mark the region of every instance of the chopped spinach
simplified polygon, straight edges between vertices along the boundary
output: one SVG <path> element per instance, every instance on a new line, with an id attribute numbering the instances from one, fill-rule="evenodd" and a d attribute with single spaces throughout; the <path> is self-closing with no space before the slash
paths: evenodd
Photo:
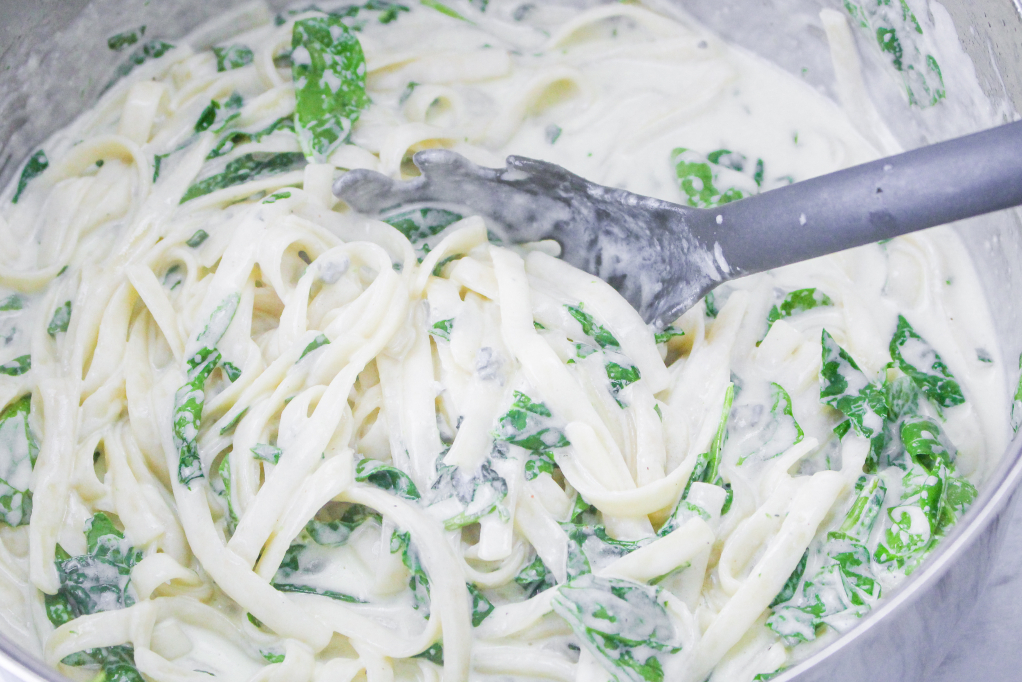
<path id="1" fill-rule="evenodd" d="M 880 511 L 886 494 L 886 487 L 879 476 L 861 476 L 856 485 L 856 495 L 838 531 L 830 532 L 820 550 L 824 563 L 811 579 L 806 579 L 799 590 L 799 568 L 794 572 L 785 587 L 771 605 L 773 612 L 766 624 L 782 638 L 787 646 L 814 640 L 819 626 L 841 624 L 863 616 L 880 597 L 881 589 L 873 574 L 870 553 L 865 544 Z M 802 558 L 802 572 L 808 555 Z"/>
<path id="2" fill-rule="evenodd" d="M 435 208 L 421 208 L 399 213 L 385 218 L 384 222 L 399 230 L 413 245 L 417 245 L 431 237 L 436 235 L 455 222 L 462 220 L 463 216 L 459 214 L 448 210 Z"/>
<path id="3" fill-rule="evenodd" d="M 180 204 L 218 190 L 267 177 L 301 169 L 305 164 L 303 154 L 295 152 L 276 153 L 264 152 L 254 152 L 239 157 L 228 163 L 224 171 L 200 181 L 190 186 L 183 196 Z"/>
<path id="4" fill-rule="evenodd" d="M 890 344 L 891 356 L 905 374 L 910 377 L 922 391 L 935 405 L 945 408 L 962 404 L 966 401 L 960 387 L 939 355 L 922 337 L 915 332 L 909 323 L 903 316 L 899 315 L 897 330 Z"/>
<path id="5" fill-rule="evenodd" d="M 221 353 L 215 348 L 233 319 L 240 301 L 240 295 L 236 293 L 225 298 L 212 313 L 208 322 L 196 339 L 199 350 L 187 360 L 187 381 L 175 394 L 173 421 L 174 444 L 179 454 L 178 478 L 180 483 L 187 486 L 191 481 L 204 476 L 198 451 L 197 440 L 204 400 L 204 390 L 206 381 L 221 360 Z"/>
<path id="6" fill-rule="evenodd" d="M 672 338 L 684 336 L 685 332 L 670 325 L 661 332 L 656 333 L 654 338 L 657 344 L 661 344 L 669 342 Z"/>
<path id="7" fill-rule="evenodd" d="M 201 229 L 199 229 L 184 243 L 191 248 L 196 248 L 202 244 L 208 237 L 208 233 Z"/>
<path id="8" fill-rule="evenodd" d="M 242 370 L 232 363 L 228 361 L 223 361 L 220 366 L 232 384 L 241 376 Z"/>
<path id="9" fill-rule="evenodd" d="M 117 80 L 127 75 L 137 66 L 141 65 L 151 59 L 156 59 L 161 57 L 176 46 L 160 40 L 152 40 L 137 48 L 131 53 L 125 63 L 121 64 L 115 71 L 114 78 L 107 84 L 107 88 L 111 87 Z"/>
<path id="10" fill-rule="evenodd" d="M 423 6 L 429 7 L 447 16 L 467 22 L 468 20 L 463 16 L 438 0 L 419 0 Z"/>
<path id="11" fill-rule="evenodd" d="M 222 489 L 217 489 L 217 493 L 225 499 L 227 506 L 227 531 L 232 534 L 236 528 L 239 520 L 231 498 L 231 492 L 232 478 L 229 457 L 225 456 L 222 460 L 218 470 Z"/>
<path id="12" fill-rule="evenodd" d="M 739 156 L 727 150 L 718 150 L 706 156 L 687 148 L 679 147 L 672 151 L 671 160 L 681 190 L 688 205 L 698 208 L 710 208 L 735 201 L 757 193 L 759 188 L 755 179 L 744 173 L 744 156 L 741 163 L 738 162 Z"/>
<path id="13" fill-rule="evenodd" d="M 365 88 L 366 69 L 365 58 L 360 43 L 338 16 L 327 16 L 299 20 L 294 25 L 292 41 L 292 70 L 296 91 L 295 127 L 302 150 L 309 161 L 322 162 L 339 146 L 348 140 L 353 126 L 369 103 Z"/>
<path id="14" fill-rule="evenodd" d="M 324 334 L 319 334 L 315 339 L 306 346 L 299 358 L 299 362 L 311 353 L 324 346 L 329 345 L 330 341 Z"/>
<path id="15" fill-rule="evenodd" d="M 472 623 L 474 627 L 477 627 L 494 611 L 495 607 L 483 593 L 471 583 L 467 583 L 466 586 L 472 599 Z"/>
<path id="16" fill-rule="evenodd" d="M 259 443 L 249 449 L 255 458 L 275 465 L 278 464 L 283 451 L 274 445 Z"/>
<path id="17" fill-rule="evenodd" d="M 65 600 L 67 610 L 75 617 L 128 607 L 136 603 L 130 587 L 130 570 L 143 558 L 142 550 L 134 548 L 104 513 L 100 512 L 93 516 L 86 526 L 87 553 L 76 557 L 66 556 L 57 560 L 60 587 L 56 596 Z"/>
<path id="18" fill-rule="evenodd" d="M 214 47 L 213 51 L 216 57 L 218 73 L 243 67 L 251 64 L 254 58 L 254 54 L 252 50 L 245 45 L 237 44 L 233 44 L 225 47 Z"/>
<path id="19" fill-rule="evenodd" d="M 522 569 L 514 579 L 517 584 L 522 587 L 526 594 L 526 598 L 530 598 L 543 591 L 557 584 L 555 579 L 539 556 L 537 556 L 530 564 Z"/>
<path id="20" fill-rule="evenodd" d="M 26 354 L 18 357 L 6 363 L 0 365 L 0 375 L 15 376 L 19 376 L 28 372 L 31 368 L 31 356 Z"/>
<path id="21" fill-rule="evenodd" d="M 416 500 L 420 498 L 420 494 L 415 484 L 406 473 L 395 467 L 386 465 L 376 460 L 362 459 L 356 464 L 356 482 L 366 482 L 377 487 L 391 492 L 400 497 L 411 500 Z"/>
<path id="22" fill-rule="evenodd" d="M 0 312 L 23 310 L 24 305 L 24 299 L 17 294 L 13 294 L 4 299 L 0 300 Z"/>
<path id="23" fill-rule="evenodd" d="M 143 25 L 136 29 L 131 30 L 116 34 L 108 38 L 107 43 L 109 49 L 115 51 L 121 51 L 126 48 L 137 43 L 141 37 L 145 35 L 146 27 L 147 26 Z"/>
<path id="24" fill-rule="evenodd" d="M 380 514 L 371 509 L 361 505 L 351 505 L 339 519 L 323 522 L 311 519 L 304 529 L 317 544 L 329 547 L 337 547 L 346 544 L 352 532 L 366 522 L 371 521 L 381 522 Z"/>
<path id="25" fill-rule="evenodd" d="M 658 589 L 629 581 L 587 574 L 576 578 L 560 588 L 552 602 L 553 610 L 568 623 L 583 646 L 610 670 L 614 670 L 613 676 L 620 682 L 664 682 L 663 658 L 681 651 L 681 643 L 670 618 L 660 601 Z"/>
<path id="26" fill-rule="evenodd" d="M 26 525 L 30 520 L 32 509 L 32 495 L 30 489 L 31 474 L 39 451 L 39 446 L 29 424 L 31 401 L 31 394 L 26 394 L 6 407 L 0 414 L 0 521 L 10 526 Z"/>
<path id="27" fill-rule="evenodd" d="M 51 337 L 55 337 L 57 333 L 62 333 L 67 331 L 70 322 L 72 309 L 72 301 L 66 301 L 55 310 L 47 327 L 47 332 Z"/>
<path id="28" fill-rule="evenodd" d="M 455 497 L 465 509 L 461 512 L 443 521 L 446 530 L 454 530 L 476 523 L 483 517 L 493 512 L 506 516 L 508 512 L 499 504 L 508 494 L 508 483 L 494 468 L 489 461 L 484 462 L 477 471 L 471 472 L 456 466 L 443 465 L 442 460 L 438 464 L 438 476 L 430 487 L 434 502 Z"/>
<path id="29" fill-rule="evenodd" d="M 78 667 L 100 667 L 101 673 L 96 679 L 105 682 L 144 682 L 144 678 L 136 668 L 134 656 L 134 648 L 129 644 L 93 649 L 89 649 L 71 654 L 61 660 L 62 664 Z"/>
<path id="30" fill-rule="evenodd" d="M 364 603 L 361 599 L 338 591 L 321 588 L 297 582 L 294 580 L 310 577 L 321 572 L 328 562 L 327 557 L 315 544 L 302 543 L 300 538 L 289 547 L 271 583 L 274 588 L 282 592 L 317 595 L 349 603 Z"/>
<path id="31" fill-rule="evenodd" d="M 761 461 L 779 456 L 789 448 L 803 440 L 804 432 L 793 415 L 791 398 L 787 392 L 780 384 L 770 383 L 772 403 L 771 410 L 771 419 L 761 430 L 759 436 L 759 445 L 755 449 L 739 458 L 738 463 L 740 465 L 750 458 Z"/>
<path id="32" fill-rule="evenodd" d="M 514 390 L 514 400 L 509 410 L 499 418 L 497 427 L 493 435 L 495 440 L 502 441 L 522 448 L 527 451 L 525 463 L 525 476 L 527 480 L 533 480 L 541 473 L 553 474 L 555 465 L 552 450 L 565 447 L 570 444 L 563 431 L 552 424 L 552 413 L 544 403 L 533 401 L 528 395 Z"/>
<path id="33" fill-rule="evenodd" d="M 584 311 L 584 304 L 580 302 L 578 306 L 565 305 L 565 307 L 573 318 L 578 321 L 582 328 L 583 333 L 594 340 L 601 348 L 619 350 L 620 344 L 610 331 L 595 321 L 592 315 Z"/>
<path id="34" fill-rule="evenodd" d="M 815 288 L 807 288 L 790 292 L 779 305 L 774 305 L 768 313 L 767 322 L 767 331 L 771 328 L 774 322 L 811 309 L 822 306 L 832 306 L 833 302 L 826 294 Z"/>
<path id="35" fill-rule="evenodd" d="M 410 572 L 409 588 L 412 593 L 414 607 L 424 618 L 428 618 L 430 611 L 430 581 L 422 566 L 417 551 L 411 541 L 410 533 L 406 532 L 402 533 L 395 532 L 391 535 L 390 546 L 390 553 L 395 554 L 400 553 L 403 564 Z"/>
<path id="36" fill-rule="evenodd" d="M 890 63 L 894 72 L 901 78 L 909 104 L 925 108 L 936 105 L 947 96 L 940 66 L 934 56 L 920 49 L 921 41 L 914 36 L 924 34 L 921 26 L 905 0 L 881 0 L 861 4 L 852 0 L 844 0 L 844 6 L 852 18 L 877 44 Z"/>
<path id="37" fill-rule="evenodd" d="M 286 131 L 294 133 L 294 117 L 282 117 L 263 129 L 255 132 L 231 131 L 222 137 L 205 158 L 209 160 L 231 153 L 237 146 L 260 141 L 264 138 L 278 131 Z"/>
<path id="38" fill-rule="evenodd" d="M 885 425 L 889 415 L 886 390 L 883 385 L 870 381 L 847 352 L 839 346 L 832 336 L 824 329 L 821 336 L 822 350 L 822 365 L 820 373 L 820 401 L 845 414 L 856 433 L 871 440 L 871 450 L 865 466 L 867 471 L 876 471 L 879 455 L 888 440 Z"/>
<path id="39" fill-rule="evenodd" d="M 22 194 L 25 190 L 29 182 L 44 172 L 49 167 L 49 162 L 44 151 L 40 149 L 35 152 L 29 159 L 24 167 L 20 176 L 16 192 L 11 203 L 17 203 Z"/>
<path id="40" fill-rule="evenodd" d="M 415 658 L 422 658 L 428 660 L 437 665 L 441 666 L 444 664 L 442 643 L 436 642 L 422 652 L 412 657 Z"/>
<path id="41" fill-rule="evenodd" d="M 450 341 L 450 335 L 454 322 L 454 318 L 435 322 L 429 329 L 429 334 L 435 337 L 446 341 Z"/>

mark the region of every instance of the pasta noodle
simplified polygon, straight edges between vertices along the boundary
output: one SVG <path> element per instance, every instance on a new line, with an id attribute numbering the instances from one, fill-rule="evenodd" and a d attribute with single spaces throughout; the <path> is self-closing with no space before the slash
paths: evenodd
<path id="1" fill-rule="evenodd" d="M 495 167 L 511 152 L 553 160 L 596 181 L 704 208 L 879 156 L 897 144 L 868 101 L 855 61 L 839 69 L 840 92 L 853 117 L 788 75 L 686 22 L 628 2 L 584 8 L 496 1 L 404 4 L 376 1 L 273 13 L 260 2 L 244 5 L 174 43 L 154 41 L 90 112 L 43 144 L 0 203 L 0 583 L 0 630 L 73 679 L 157 680 L 348 681 L 534 679 L 642 682 L 767 679 L 846 631 L 913 571 L 967 509 L 1008 431 L 1002 364 L 973 272 L 953 233 L 942 228 L 724 284 L 665 330 L 652 330 L 610 285 L 559 260 L 557 243 L 506 244 L 492 220 L 459 206 L 397 206 L 379 216 L 360 215 L 333 197 L 334 180 L 358 167 L 407 180 L 417 150 L 443 146 Z M 844 18 L 828 9 L 822 16 L 837 59 L 853 47 Z M 969 300 L 968 326 L 948 321 Z"/>

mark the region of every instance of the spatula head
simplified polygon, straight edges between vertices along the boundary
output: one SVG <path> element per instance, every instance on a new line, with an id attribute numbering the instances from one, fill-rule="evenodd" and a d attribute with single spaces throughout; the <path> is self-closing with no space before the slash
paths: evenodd
<path id="1" fill-rule="evenodd" d="M 506 169 L 481 168 L 450 150 L 433 149 L 419 152 L 412 158 L 422 176 L 402 182 L 369 170 L 352 170 L 335 183 L 334 194 L 362 213 L 383 217 L 400 210 L 426 205 L 459 206 L 493 221 L 509 242 L 520 243 L 550 239 L 560 243 L 563 260 L 612 284 L 640 313 L 646 321 L 662 329 L 728 276 L 726 265 L 698 236 L 709 233 L 702 226 L 713 218 L 708 211 L 686 207 L 591 183 L 554 164 L 516 156 L 508 157 Z"/>

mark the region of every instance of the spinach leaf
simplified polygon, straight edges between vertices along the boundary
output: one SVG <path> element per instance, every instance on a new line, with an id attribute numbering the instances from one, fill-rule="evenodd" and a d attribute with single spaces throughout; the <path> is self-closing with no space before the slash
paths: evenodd
<path id="1" fill-rule="evenodd" d="M 357 463 L 355 479 L 359 482 L 366 482 L 379 488 L 393 492 L 397 496 L 411 500 L 416 500 L 420 498 L 420 494 L 415 484 L 407 474 L 399 469 L 384 464 L 376 460 L 368 459 L 362 459 Z"/>
<path id="2" fill-rule="evenodd" d="M 338 591 L 316 587 L 295 581 L 295 579 L 307 579 L 320 573 L 330 562 L 326 553 L 313 544 L 306 544 L 297 539 L 288 549 L 271 583 L 274 588 L 282 592 L 317 595 L 348 603 L 365 603 L 361 599 Z"/>
<path id="3" fill-rule="evenodd" d="M 89 521 L 86 528 L 88 553 L 77 557 L 58 558 L 57 563 L 60 585 L 57 596 L 65 600 L 67 608 L 74 617 L 123 608 L 134 604 L 135 600 L 130 590 L 130 571 L 143 557 L 142 551 L 131 546 L 106 515 L 100 512 Z"/>
<path id="4" fill-rule="evenodd" d="M 344 512 L 340 519 L 324 522 L 313 519 L 306 525 L 305 530 L 317 544 L 329 547 L 337 547 L 346 544 L 352 532 L 361 525 L 369 521 L 381 522 L 381 517 L 379 513 L 361 505 L 353 505 Z"/>
<path id="5" fill-rule="evenodd" d="M 156 59 L 162 56 L 175 47 L 174 45 L 160 40 L 153 40 L 146 43 L 132 52 L 126 61 L 117 68 L 113 77 L 106 87 L 108 89 L 118 80 L 127 75 L 137 66 L 141 65 L 151 59 Z"/>
<path id="6" fill-rule="evenodd" d="M 655 343 L 660 344 L 667 343 L 671 338 L 680 337 L 685 335 L 684 331 L 676 328 L 670 325 L 668 325 L 663 331 L 655 334 Z"/>
<path id="7" fill-rule="evenodd" d="M 886 390 L 883 386 L 870 381 L 847 352 L 839 346 L 832 336 L 824 329 L 821 336 L 822 352 L 822 365 L 820 373 L 820 401 L 845 414 L 857 434 L 871 440 L 871 451 L 864 468 L 871 472 L 876 470 L 880 453 L 887 441 L 887 435 L 884 427 L 889 416 Z"/>
<path id="8" fill-rule="evenodd" d="M 294 133 L 294 120 L 292 116 L 278 119 L 264 129 L 253 132 L 249 132 L 234 130 L 223 136 L 205 158 L 209 160 L 229 154 L 239 145 L 260 141 L 264 138 L 278 131 L 286 131 Z"/>
<path id="9" fill-rule="evenodd" d="M 804 437 L 804 432 L 793 415 L 791 398 L 784 388 L 779 384 L 771 382 L 770 386 L 772 403 L 770 419 L 757 435 L 759 445 L 747 454 L 740 457 L 737 463 L 740 465 L 750 458 L 756 461 L 771 459 L 780 455 L 792 446 L 802 441 Z"/>
<path id="10" fill-rule="evenodd" d="M 623 403 L 616 396 L 627 386 L 637 381 L 641 378 L 638 368 L 632 365 L 626 367 L 614 362 L 607 362 L 606 367 L 606 371 L 609 381 L 610 379 L 611 392 L 619 404 L 624 407 Z"/>
<path id="11" fill-rule="evenodd" d="M 870 553 L 865 544 L 875 523 L 886 494 L 886 486 L 878 476 L 861 476 L 856 485 L 856 495 L 838 531 L 830 532 L 820 551 L 823 556 L 823 564 L 813 577 L 805 580 L 799 590 L 798 584 L 805 567 L 809 551 L 771 606 L 773 612 L 766 624 L 781 637 L 787 646 L 814 640 L 819 626 L 827 624 L 842 630 L 851 622 L 865 614 L 880 597 L 880 586 L 873 574 Z"/>
<path id="12" fill-rule="evenodd" d="M 229 457 L 224 456 L 218 469 L 220 480 L 220 486 L 211 485 L 219 496 L 225 499 L 227 506 L 227 517 L 226 524 L 228 532 L 232 535 L 237 526 L 239 520 L 231 499 L 231 492 L 232 478 Z"/>
<path id="13" fill-rule="evenodd" d="M 891 526 L 884 532 L 882 540 L 874 553 L 874 560 L 879 564 L 886 564 L 890 570 L 899 569 L 909 575 L 932 550 L 949 527 L 965 513 L 976 496 L 976 490 L 969 482 L 954 475 L 953 470 L 939 457 L 933 459 L 933 468 L 929 470 L 914 461 L 907 466 L 902 478 L 901 499 L 887 510 Z"/>
<path id="14" fill-rule="evenodd" d="M 126 48 L 137 43 L 144 34 L 147 26 L 143 25 L 137 29 L 131 30 L 116 34 L 108 38 L 107 43 L 109 49 L 115 51 L 121 51 Z"/>
<path id="15" fill-rule="evenodd" d="M 422 658 L 430 661 L 437 665 L 441 666 L 444 664 L 442 643 L 436 642 L 422 652 L 412 657 L 415 658 Z"/>
<path id="16" fill-rule="evenodd" d="M 258 443 L 250 449 L 256 459 L 268 462 L 275 465 L 278 464 L 282 453 L 281 449 L 273 445 Z"/>
<path id="17" fill-rule="evenodd" d="M 102 671 L 98 679 L 107 682 L 144 682 L 144 679 L 135 666 L 134 651 L 133 646 L 125 644 L 95 649 L 89 649 L 71 654 L 61 660 L 62 664 L 78 667 L 98 667 Z"/>
<path id="18" fill-rule="evenodd" d="M 574 579 L 559 589 L 552 602 L 553 610 L 568 623 L 579 640 L 619 682 L 663 682 L 664 676 L 663 658 L 681 651 L 681 642 L 655 588 L 625 580 L 599 577 L 591 573 Z"/>
<path id="19" fill-rule="evenodd" d="M 450 341 L 450 335 L 454 322 L 454 318 L 435 322 L 429 329 L 429 334 L 435 337 L 446 341 Z"/>
<path id="20" fill-rule="evenodd" d="M 12 203 L 16 204 L 30 181 L 40 175 L 48 168 L 49 164 L 47 157 L 44 151 L 40 149 L 35 152 L 29 159 L 22 171 Z"/>
<path id="21" fill-rule="evenodd" d="M 620 350 L 620 344 L 610 331 L 596 322 L 592 315 L 584 311 L 584 304 L 579 302 L 578 306 L 564 305 L 570 315 L 579 322 L 585 335 L 595 341 L 601 348 L 606 349 Z"/>
<path id="22" fill-rule="evenodd" d="M 768 313 L 767 322 L 767 331 L 771 328 L 774 322 L 821 306 L 832 306 L 833 302 L 826 294 L 815 288 L 807 288 L 790 292 L 779 305 L 774 305 Z"/>
<path id="23" fill-rule="evenodd" d="M 65 302 L 56 309 L 53 314 L 47 328 L 47 332 L 51 337 L 55 337 L 57 333 L 62 333 L 67 331 L 71 317 L 72 307 L 71 300 Z"/>
<path id="24" fill-rule="evenodd" d="M 221 353 L 215 348 L 233 319 L 240 301 L 240 294 L 234 293 L 225 298 L 212 313 L 206 325 L 196 338 L 197 352 L 187 360 L 187 382 L 176 392 L 173 417 L 173 439 L 179 454 L 178 478 L 181 484 L 188 486 L 191 481 L 204 476 L 198 451 L 197 440 L 204 401 L 204 390 L 206 381 L 221 360 Z"/>
<path id="25" fill-rule="evenodd" d="M 468 20 L 459 13 L 437 0 L 419 0 L 423 6 L 429 7 L 449 17 L 468 22 Z"/>
<path id="26" fill-rule="evenodd" d="M 40 449 L 29 425 L 31 395 L 27 394 L 7 406 L 0 414 L 0 521 L 10 526 L 26 525 L 30 520 L 32 509 L 32 495 L 29 489 L 32 471 Z"/>
<path id="27" fill-rule="evenodd" d="M 239 377 L 241 376 L 242 370 L 232 363 L 228 361 L 223 361 L 220 366 L 223 371 L 230 381 L 232 383 L 236 382 Z"/>
<path id="28" fill-rule="evenodd" d="M 23 310 L 24 305 L 24 299 L 17 294 L 13 294 L 1 300 L 0 301 L 0 312 Z"/>
<path id="29" fill-rule="evenodd" d="M 225 47 L 216 47 L 212 48 L 217 60 L 217 68 L 218 72 L 223 72 L 243 67 L 251 64 L 254 58 L 254 54 L 252 50 L 245 45 L 237 44 L 233 44 Z"/>
<path id="30" fill-rule="evenodd" d="M 329 345 L 330 341 L 324 334 L 319 334 L 313 341 L 309 343 L 303 351 L 298 360 L 299 362 L 311 353 L 324 346 Z"/>
<path id="31" fill-rule="evenodd" d="M 809 553 L 808 555 L 808 548 L 782 588 L 771 603 L 769 607 L 773 607 L 788 601 L 794 597 L 806 568 Z"/>
<path id="32" fill-rule="evenodd" d="M 441 461 L 438 465 L 438 476 L 431 486 L 434 502 L 455 497 L 463 507 L 463 511 L 445 520 L 444 524 L 445 530 L 454 530 L 476 523 L 483 517 L 495 511 L 505 518 L 508 512 L 499 504 L 508 494 L 508 486 L 506 480 L 496 471 L 488 460 L 481 465 L 476 472 L 468 472 L 460 467 L 444 465 Z"/>
<path id="33" fill-rule="evenodd" d="M 202 244 L 208 237 L 208 233 L 201 229 L 199 229 L 184 243 L 191 248 L 196 248 Z"/>
<path id="34" fill-rule="evenodd" d="M 541 558 L 538 555 L 530 564 L 522 569 L 514 579 L 517 584 L 522 587 L 526 594 L 526 598 L 530 598 L 543 591 L 556 585 L 556 580 L 547 568 Z"/>
<path id="35" fill-rule="evenodd" d="M 744 198 L 758 192 L 758 185 L 754 179 L 742 172 L 744 163 L 736 168 L 713 161 L 710 156 L 724 162 L 735 162 L 736 156 L 726 150 L 718 150 L 705 157 L 689 148 L 680 147 L 674 149 L 671 154 L 671 163 L 675 168 L 675 173 L 681 190 L 688 205 L 698 208 L 710 208 Z"/>
<path id="36" fill-rule="evenodd" d="M 956 450 L 937 423 L 931 420 L 917 417 L 902 422 L 900 429 L 900 436 L 906 450 L 913 459 L 931 472 L 935 467 L 938 460 L 942 461 L 948 468 L 953 467 Z"/>
<path id="37" fill-rule="evenodd" d="M 925 108 L 935 105 L 947 96 L 939 64 L 933 56 L 920 50 L 921 41 L 912 34 L 922 35 L 923 31 L 916 17 L 904 0 L 899 3 L 886 0 L 870 3 L 858 3 L 851 0 L 844 0 L 844 6 L 853 19 L 877 44 L 881 52 L 885 54 L 895 73 L 901 78 L 909 104 Z"/>
<path id="38" fill-rule="evenodd" d="M 570 443 L 562 430 L 553 425 L 551 412 L 544 403 L 533 401 L 528 395 L 514 390 L 514 401 L 510 409 L 499 418 L 497 427 L 493 434 L 493 438 L 527 450 L 525 465 L 525 476 L 527 480 L 533 480 L 541 473 L 553 473 L 555 465 L 552 450 L 567 447 Z"/>
<path id="39" fill-rule="evenodd" d="M 600 524 L 596 508 L 588 504 L 578 495 L 570 520 L 559 524 L 568 536 L 567 576 L 571 579 L 593 572 L 653 541 L 653 536 L 637 541 L 618 540 L 609 536 L 604 525 Z"/>
<path id="40" fill-rule="evenodd" d="M 295 127 L 302 150 L 309 162 L 324 162 L 331 152 L 349 139 L 353 126 L 369 103 L 365 88 L 366 64 L 361 45 L 338 16 L 328 16 L 298 20 L 294 25 L 292 40 L 292 70 L 296 91 Z"/>
<path id="41" fill-rule="evenodd" d="M 939 355 L 925 340 L 914 331 L 909 323 L 903 316 L 899 315 L 898 326 L 890 344 L 891 356 L 901 369 L 935 405 L 945 408 L 963 404 L 965 400 L 960 387 Z"/>
<path id="42" fill-rule="evenodd" d="M 384 222 L 399 230 L 415 246 L 433 236 L 437 235 L 450 225 L 463 219 L 462 215 L 448 210 L 435 208 L 421 208 L 399 213 L 385 218 Z"/>
<path id="43" fill-rule="evenodd" d="M 682 498 L 686 497 L 692 482 L 705 482 L 723 486 L 723 482 L 719 475 L 719 470 L 722 452 L 727 436 L 727 425 L 729 420 L 735 392 L 734 383 L 730 383 L 726 391 L 722 411 L 716 435 L 711 443 L 710 451 L 700 455 L 690 477 L 689 483 L 686 488 Z"/>
<path id="44" fill-rule="evenodd" d="M 0 374 L 10 376 L 19 376 L 28 372 L 31 368 L 31 355 L 22 355 L 4 364 L 0 365 Z"/>
<path id="45" fill-rule="evenodd" d="M 705 294 L 704 301 L 706 313 L 710 318 L 715 318 L 719 315 L 719 310 L 716 293 L 713 290 Z"/>
<path id="46" fill-rule="evenodd" d="M 411 541 L 410 533 L 406 532 L 402 533 L 395 532 L 391 535 L 390 550 L 392 554 L 400 553 L 404 565 L 410 572 L 409 588 L 412 593 L 414 608 L 419 611 L 424 618 L 428 618 L 430 611 L 430 597 L 429 578 L 422 567 L 418 554 Z"/>
<path id="47" fill-rule="evenodd" d="M 294 152 L 277 153 L 263 152 L 254 152 L 237 158 L 228 163 L 224 171 L 200 181 L 190 186 L 179 203 L 183 203 L 218 190 L 303 168 L 305 164 L 302 154 Z"/>
<path id="48" fill-rule="evenodd" d="M 472 599 L 472 623 L 474 627 L 478 627 L 495 609 L 494 605 L 489 600 L 475 585 L 467 582 L 466 586 Z"/>

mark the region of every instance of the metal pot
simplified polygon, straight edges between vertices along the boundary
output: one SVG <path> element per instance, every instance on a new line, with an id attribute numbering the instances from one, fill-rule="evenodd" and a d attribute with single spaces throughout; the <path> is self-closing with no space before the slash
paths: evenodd
<path id="1" fill-rule="evenodd" d="M 108 50 L 105 37 L 143 24 L 149 27 L 146 37 L 172 40 L 236 3 L 231 0 L 181 0 L 149 3 L 137 0 L 0 0 L 0 185 L 6 184 L 35 146 L 95 102 L 123 56 Z M 952 640 L 947 636 L 971 611 L 986 582 L 1008 528 L 1022 471 L 1022 436 L 1009 445 L 969 513 L 920 570 L 849 633 L 774 680 L 778 681 L 908 681 L 929 678 Z M 718 0 L 665 0 L 689 13 L 724 37 L 766 57 L 833 97 L 833 78 L 826 41 L 817 15 L 822 6 L 840 7 L 840 0 L 768 0 L 722 3 Z M 958 224 L 958 230 L 975 263 L 990 306 L 1005 365 L 1007 385 L 1013 387 L 1017 379 L 1013 361 L 1022 348 L 1022 278 L 1022 213 L 1016 210 Z M 1019 0 L 942 0 L 987 97 L 1005 111 L 1022 110 L 1022 5 Z M 883 114 L 906 148 L 980 128 L 965 121 L 956 127 L 928 125 L 897 96 L 891 97 L 892 85 L 879 66 L 865 59 L 865 79 Z M 59 682 L 65 678 L 0 635 L 0 679 Z M 863 40 L 859 53 L 871 52 Z M 286 2 L 270 0 L 270 5 L 283 6 Z"/>

